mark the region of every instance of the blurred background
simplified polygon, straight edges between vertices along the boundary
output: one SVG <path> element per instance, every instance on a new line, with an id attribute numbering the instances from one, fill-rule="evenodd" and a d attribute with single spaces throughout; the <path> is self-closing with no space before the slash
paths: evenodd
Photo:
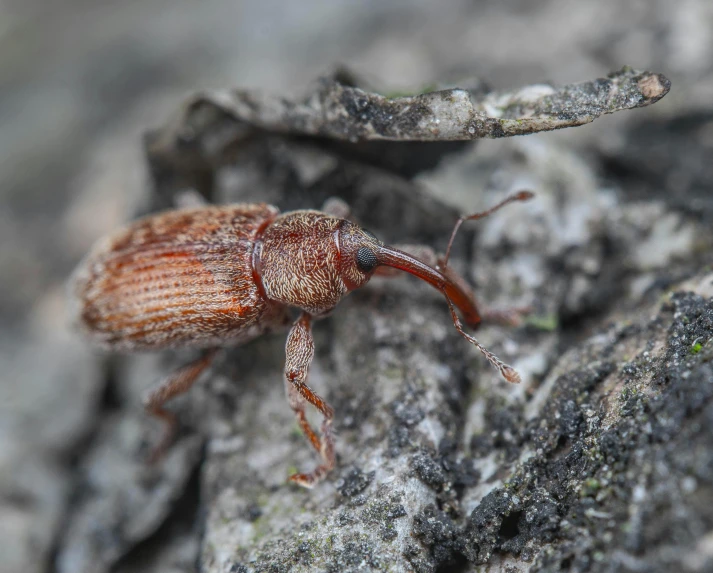
<path id="1" fill-rule="evenodd" d="M 682 209 L 704 209 L 711 190 L 713 147 L 713 3 L 709 0 L 364 0 L 303 0 L 297 3 L 268 0 L 0 0 L 0 572 L 50 571 L 63 515 L 72 493 L 71 474 L 92 423 L 94 404 L 105 398 L 98 383 L 103 365 L 65 326 L 64 289 L 68 273 L 96 239 L 139 211 L 147 179 L 141 141 L 143 132 L 166 121 L 188 95 L 203 88 L 259 88 L 289 96 L 304 89 L 315 78 L 343 63 L 382 92 L 413 91 L 439 80 L 477 75 L 496 90 L 546 81 L 559 84 L 590 80 L 627 65 L 666 74 L 673 84 L 670 95 L 653 107 L 607 116 L 585 127 L 532 136 L 550 146 L 572 148 L 603 182 L 629 180 L 631 193 L 645 193 L 653 185 Z M 494 157 L 505 143 L 485 140 L 473 153 Z M 433 186 L 433 192 L 458 206 L 447 190 Z M 641 152 L 643 142 L 655 140 L 656 146 Z"/>

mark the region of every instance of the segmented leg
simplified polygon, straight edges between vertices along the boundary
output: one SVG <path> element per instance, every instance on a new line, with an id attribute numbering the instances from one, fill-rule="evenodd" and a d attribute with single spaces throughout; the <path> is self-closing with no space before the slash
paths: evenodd
<path id="1" fill-rule="evenodd" d="M 313 430 L 306 417 L 305 407 L 307 403 L 306 399 L 300 393 L 292 382 L 285 376 L 285 389 L 290 406 L 297 418 L 298 423 L 303 433 L 308 439 L 317 452 L 321 452 L 321 441 L 317 433 Z"/>
<path id="2" fill-rule="evenodd" d="M 174 397 L 186 392 L 193 384 L 204 370 L 209 367 L 217 353 L 217 349 L 211 349 L 198 359 L 178 369 L 160 384 L 149 391 L 144 400 L 144 406 L 147 412 L 163 420 L 165 424 L 163 437 L 153 449 L 149 458 L 150 464 L 158 461 L 165 453 L 172 443 L 177 429 L 177 419 L 174 413 L 164 408 L 165 402 Z"/>
<path id="3" fill-rule="evenodd" d="M 323 462 L 311 472 L 292 475 L 289 480 L 310 489 L 322 479 L 334 468 L 335 462 L 334 439 L 332 431 L 333 409 L 306 384 L 309 368 L 314 355 L 314 345 L 311 329 L 311 316 L 307 313 L 303 313 L 294 324 L 288 336 L 286 347 L 285 377 L 289 402 L 303 431 L 312 445 L 320 454 Z M 309 425 L 305 415 L 305 401 L 316 407 L 323 416 L 320 438 Z"/>

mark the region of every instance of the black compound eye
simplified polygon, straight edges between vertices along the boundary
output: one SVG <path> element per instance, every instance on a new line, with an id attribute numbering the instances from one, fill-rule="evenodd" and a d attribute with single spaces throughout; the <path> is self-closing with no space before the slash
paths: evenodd
<path id="1" fill-rule="evenodd" d="M 357 266 L 362 272 L 368 273 L 374 270 L 374 268 L 378 265 L 378 261 L 376 256 L 372 250 L 366 247 L 360 247 L 357 252 L 356 258 Z"/>

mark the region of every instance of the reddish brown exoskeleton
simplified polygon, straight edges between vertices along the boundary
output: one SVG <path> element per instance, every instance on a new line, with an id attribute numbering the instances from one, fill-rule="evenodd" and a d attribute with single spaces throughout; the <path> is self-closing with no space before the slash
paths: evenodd
<path id="1" fill-rule="evenodd" d="M 154 453 L 159 454 L 171 443 L 176 425 L 175 415 L 163 407 L 167 400 L 188 390 L 203 370 L 209 366 L 219 347 L 244 343 L 272 329 L 289 324 L 292 307 L 302 311 L 289 332 L 286 345 L 285 381 L 288 400 L 306 437 L 321 456 L 321 464 L 310 473 L 293 475 L 290 480 L 309 488 L 321 479 L 336 465 L 332 429 L 333 409 L 307 385 L 308 370 L 315 351 L 311 331 L 312 319 L 327 315 L 347 293 L 366 284 L 373 274 L 399 268 L 427 282 L 444 294 L 457 331 L 477 347 L 509 382 L 519 382 L 519 375 L 464 331 L 455 308 L 471 328 L 480 324 L 481 317 L 468 283 L 446 265 L 456 231 L 464 220 L 480 218 L 510 202 L 528 200 L 533 194 L 521 191 L 485 212 L 460 218 L 453 231 L 444 260 L 427 249 L 420 249 L 429 263 L 385 244 L 352 222 L 318 211 L 297 211 L 280 214 L 277 208 L 262 203 L 196 207 L 149 216 L 98 242 L 75 272 L 72 287 L 76 319 L 91 341 L 112 351 L 132 351 L 182 347 L 204 348 L 206 352 L 196 361 L 175 372 L 147 395 L 146 409 L 166 421 L 167 432 Z M 307 402 L 317 408 L 323 417 L 320 436 L 312 429 L 304 413 Z M 514 313 L 490 313 L 495 319 L 513 319 Z"/>

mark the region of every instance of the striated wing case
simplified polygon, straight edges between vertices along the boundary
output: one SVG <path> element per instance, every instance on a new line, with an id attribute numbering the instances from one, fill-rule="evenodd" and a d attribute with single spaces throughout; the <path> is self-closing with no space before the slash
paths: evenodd
<path id="1" fill-rule="evenodd" d="M 282 310 L 274 307 L 261 294 L 253 277 L 252 256 L 255 236 L 278 215 L 278 209 L 264 203 L 225 206 L 209 206 L 168 212 L 143 218 L 97 244 L 75 272 L 72 282 L 73 318 L 95 343 L 114 350 L 136 350 L 183 346 L 206 347 L 244 341 L 261 333 Z"/>

